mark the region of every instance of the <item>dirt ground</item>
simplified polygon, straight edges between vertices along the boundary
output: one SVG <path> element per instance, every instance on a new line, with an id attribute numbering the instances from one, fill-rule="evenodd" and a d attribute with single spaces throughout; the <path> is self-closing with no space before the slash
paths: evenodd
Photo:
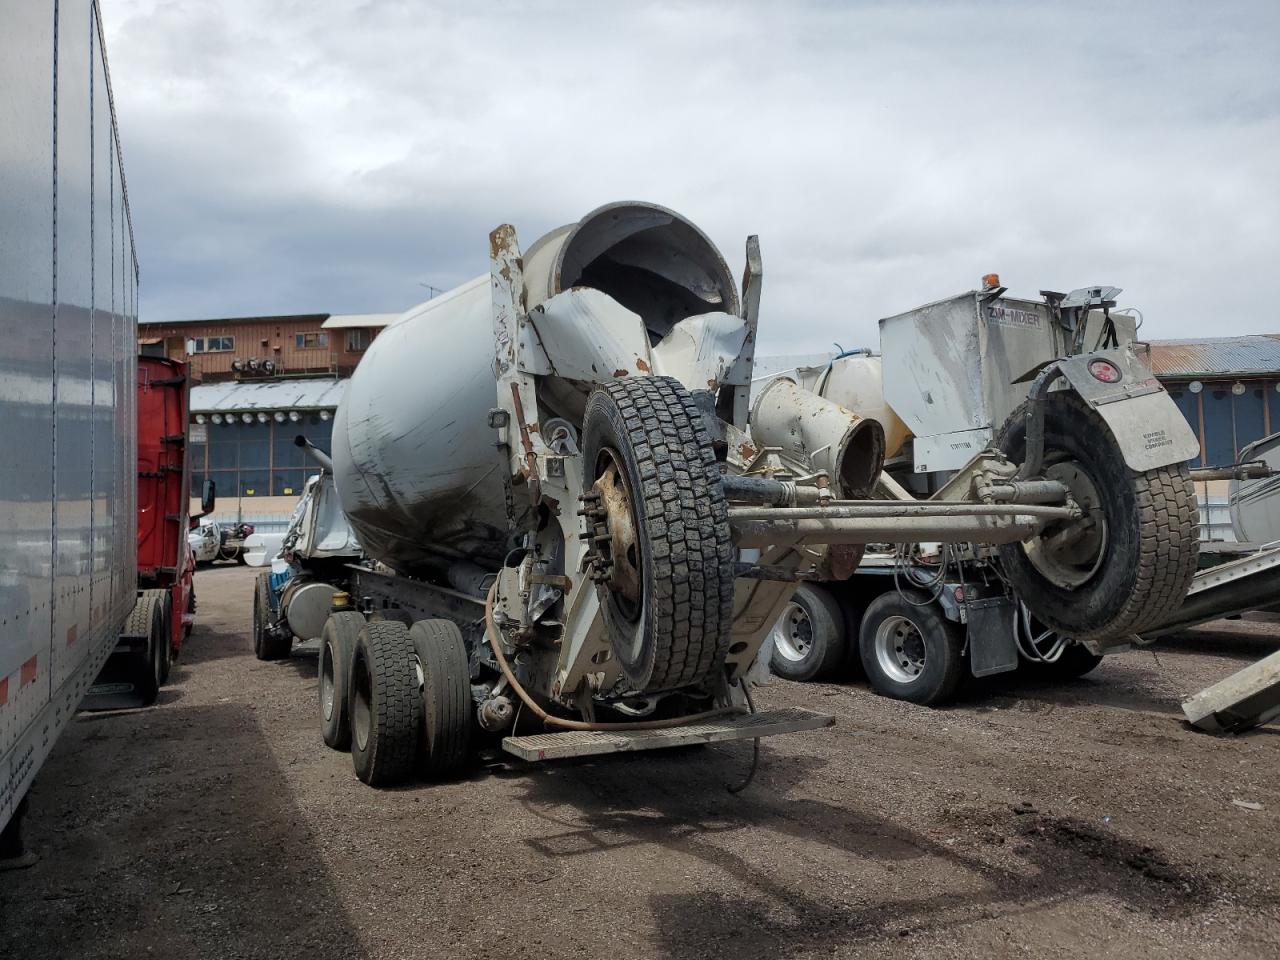
<path id="1" fill-rule="evenodd" d="M 1277 957 L 1280 950 L 1280 731 L 1274 727 L 1229 740 L 1195 733 L 1180 723 L 1177 699 L 1280 646 L 1280 626 L 1223 622 L 1174 638 L 1157 649 L 1114 656 L 1087 679 L 1054 688 L 1017 678 L 973 686 L 956 708 L 930 710 L 884 700 L 857 683 L 801 686 L 777 680 L 758 696 L 761 707 L 800 705 L 835 714 L 835 728 L 763 741 L 756 783 L 735 797 L 724 788 L 745 774 L 751 750 L 746 744 L 538 766 L 492 758 L 461 781 L 376 792 L 355 780 L 349 756 L 323 747 L 315 714 L 315 655 L 262 664 L 249 651 L 252 570 L 227 566 L 198 573 L 199 624 L 156 709 L 80 716 L 65 734 L 32 791 L 28 835 L 41 859 L 31 870 L 0 875 L 0 956 L 20 958 L 138 958 L 751 957 Z"/>

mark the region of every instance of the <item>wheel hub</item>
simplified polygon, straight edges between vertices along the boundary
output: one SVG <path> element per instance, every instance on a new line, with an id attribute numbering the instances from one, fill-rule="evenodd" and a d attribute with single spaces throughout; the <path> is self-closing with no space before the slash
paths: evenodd
<path id="1" fill-rule="evenodd" d="M 774 645 L 781 656 L 790 661 L 797 662 L 803 661 L 811 652 L 813 630 L 811 621 L 801 604 L 792 601 L 788 606 L 771 631 Z"/>
<path id="2" fill-rule="evenodd" d="M 590 491 L 583 496 L 583 514 L 588 518 L 590 545 L 591 579 L 609 590 L 622 614 L 633 621 L 638 617 L 641 607 L 643 580 L 641 573 L 637 529 L 631 498 L 619 457 L 610 449 L 601 450 L 598 476 Z"/>
<path id="3" fill-rule="evenodd" d="M 1061 482 L 1084 513 L 1079 519 L 1050 525 L 1038 536 L 1024 545 L 1026 553 L 1033 566 L 1050 581 L 1066 589 L 1075 589 L 1087 582 L 1101 566 L 1106 553 L 1108 532 L 1102 501 L 1095 483 L 1076 460 L 1060 460 L 1045 469 L 1045 478 Z"/>
<path id="4" fill-rule="evenodd" d="M 874 645 L 877 660 L 883 672 L 896 682 L 905 684 L 914 682 L 920 677 L 926 667 L 926 655 L 924 641 L 919 629 L 911 620 L 900 616 L 890 616 L 877 626 Z"/>

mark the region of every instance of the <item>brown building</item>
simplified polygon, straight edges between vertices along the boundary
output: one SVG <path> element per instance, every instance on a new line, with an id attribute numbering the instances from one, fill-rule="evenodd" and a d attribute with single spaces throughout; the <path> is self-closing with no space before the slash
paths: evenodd
<path id="1" fill-rule="evenodd" d="M 334 415 L 347 379 L 378 332 L 399 314 L 330 315 L 330 313 L 212 319 L 139 324 L 140 352 L 165 355 L 189 363 L 192 371 L 190 442 L 192 495 L 197 498 L 205 478 L 217 483 L 216 521 L 246 520 L 264 532 L 283 529 L 313 466 L 293 440 L 300 433 L 328 453 Z"/>
<path id="2" fill-rule="evenodd" d="M 139 324 L 139 338 L 143 348 L 189 363 L 195 381 L 253 380 L 324 376 L 348 377 L 378 331 L 392 321 L 398 314 L 331 315 L 313 314 L 204 319 Z"/>

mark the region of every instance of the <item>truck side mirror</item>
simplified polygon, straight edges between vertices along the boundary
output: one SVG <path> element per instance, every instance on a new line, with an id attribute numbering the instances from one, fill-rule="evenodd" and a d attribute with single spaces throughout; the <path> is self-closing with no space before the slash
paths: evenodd
<path id="1" fill-rule="evenodd" d="M 203 484 L 201 499 L 201 513 L 207 515 L 213 511 L 216 503 L 216 482 L 210 479 L 206 479 Z"/>

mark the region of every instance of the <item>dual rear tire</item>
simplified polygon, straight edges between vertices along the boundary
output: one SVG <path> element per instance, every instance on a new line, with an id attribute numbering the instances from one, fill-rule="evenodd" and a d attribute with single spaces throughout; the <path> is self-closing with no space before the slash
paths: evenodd
<path id="1" fill-rule="evenodd" d="M 271 599 L 270 574 L 264 571 L 255 580 L 253 615 L 253 632 L 254 650 L 256 658 L 263 661 L 286 659 L 291 654 L 293 640 L 292 635 L 286 630 L 273 623 Z"/>
<path id="2" fill-rule="evenodd" d="M 889 592 L 876 597 L 859 616 L 849 618 L 858 627 L 847 627 L 845 612 L 832 592 L 820 586 L 800 585 L 771 633 L 771 666 L 775 675 L 801 682 L 832 678 L 856 655 L 872 687 L 881 695 L 924 705 L 939 704 L 952 697 L 964 673 L 963 637 L 959 626 L 945 619 L 925 595 L 917 591 Z M 849 651 L 849 637 L 857 641 L 855 650 Z"/>
<path id="3" fill-rule="evenodd" d="M 450 620 L 421 620 L 410 627 L 397 620 L 366 621 L 360 613 L 342 612 L 331 615 L 322 633 L 319 692 L 322 733 L 326 744 L 336 749 L 350 749 L 357 778 L 371 786 L 386 787 L 406 782 L 417 769 L 433 780 L 455 773 L 465 762 L 469 751 L 472 719 L 469 661 L 461 633 Z"/>
<path id="4" fill-rule="evenodd" d="M 963 626 L 947 619 L 924 592 L 913 590 L 883 592 L 850 620 L 858 625 L 854 651 L 872 688 L 882 696 L 928 706 L 941 705 L 952 699 L 968 672 L 963 654 L 965 639 Z M 800 682 L 832 678 L 846 663 L 846 625 L 835 595 L 820 586 L 801 585 L 771 633 L 771 663 L 774 674 Z M 1064 681 L 1084 676 L 1102 661 L 1080 644 L 1071 644 L 1054 663 L 1025 663 L 1024 668 L 1040 678 Z"/>

